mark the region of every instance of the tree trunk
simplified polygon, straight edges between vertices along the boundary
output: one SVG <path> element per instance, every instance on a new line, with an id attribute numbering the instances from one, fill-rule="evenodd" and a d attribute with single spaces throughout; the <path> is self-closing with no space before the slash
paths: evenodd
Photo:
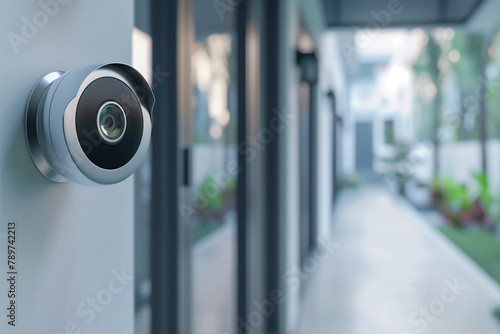
<path id="1" fill-rule="evenodd" d="M 486 100 L 486 93 L 480 98 L 479 105 L 479 127 L 479 133 L 481 148 L 481 162 L 482 172 L 487 175 L 487 125 Z M 489 43 L 486 42 L 490 39 L 485 39 L 484 43 L 482 50 L 481 61 L 482 59 L 481 68 L 481 76 L 484 78 L 486 75 L 486 65 L 488 54 L 487 52 Z M 484 91 L 487 92 L 487 87 L 483 87 Z"/>

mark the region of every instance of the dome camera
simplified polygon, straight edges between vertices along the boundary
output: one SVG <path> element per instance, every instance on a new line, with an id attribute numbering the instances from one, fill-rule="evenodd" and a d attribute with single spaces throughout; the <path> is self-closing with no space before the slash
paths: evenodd
<path id="1" fill-rule="evenodd" d="M 85 185 L 114 184 L 126 179 L 136 170 L 145 157 L 150 141 L 152 126 L 152 111 L 155 100 L 151 89 L 140 73 L 130 66 L 118 63 L 77 67 L 67 72 L 53 72 L 46 75 L 35 85 L 31 93 L 26 107 L 25 128 L 26 138 L 31 157 L 36 166 L 43 175 L 54 182 L 64 182 L 68 180 Z"/>

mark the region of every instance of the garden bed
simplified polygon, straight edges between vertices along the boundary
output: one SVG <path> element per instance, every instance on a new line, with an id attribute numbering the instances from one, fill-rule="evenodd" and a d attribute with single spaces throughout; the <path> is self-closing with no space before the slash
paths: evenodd
<path id="1" fill-rule="evenodd" d="M 464 229 L 451 226 L 438 227 L 441 232 L 464 252 L 491 276 L 494 280 L 500 284 L 500 237 L 494 233 L 480 228 L 468 228 Z"/>
<path id="2" fill-rule="evenodd" d="M 452 226 L 437 227 L 443 234 L 457 246 L 484 270 L 500 285 L 500 236 L 489 231 L 479 228 L 469 228 L 465 229 Z M 500 321 L 500 307 L 493 311 L 493 313 L 497 320 Z"/>

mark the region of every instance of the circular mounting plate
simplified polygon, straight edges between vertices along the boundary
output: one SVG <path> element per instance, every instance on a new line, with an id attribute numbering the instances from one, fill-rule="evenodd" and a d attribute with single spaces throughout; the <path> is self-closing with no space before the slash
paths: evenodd
<path id="1" fill-rule="evenodd" d="M 36 166 L 43 175 L 54 182 L 64 182 L 68 180 L 65 177 L 55 171 L 50 165 L 46 159 L 41 149 L 38 136 L 37 125 L 38 112 L 40 107 L 44 93 L 49 86 L 65 72 L 56 71 L 58 72 L 52 72 L 46 75 L 40 80 L 37 83 L 34 87 L 30 95 L 26 109 L 25 128 L 26 139 L 31 157 Z"/>

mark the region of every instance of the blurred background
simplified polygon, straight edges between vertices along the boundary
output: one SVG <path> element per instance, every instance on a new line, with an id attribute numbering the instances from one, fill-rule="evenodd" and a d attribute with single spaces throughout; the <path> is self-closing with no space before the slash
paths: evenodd
<path id="1" fill-rule="evenodd" d="M 149 159 L 136 175 L 135 305 L 137 334 L 178 333 L 213 334 L 244 333 L 396 333 L 500 333 L 500 15 L 500 0 L 214 0 L 135 0 L 135 28 L 133 32 L 133 65 L 148 77 L 157 98 L 154 117 L 153 147 Z"/>

